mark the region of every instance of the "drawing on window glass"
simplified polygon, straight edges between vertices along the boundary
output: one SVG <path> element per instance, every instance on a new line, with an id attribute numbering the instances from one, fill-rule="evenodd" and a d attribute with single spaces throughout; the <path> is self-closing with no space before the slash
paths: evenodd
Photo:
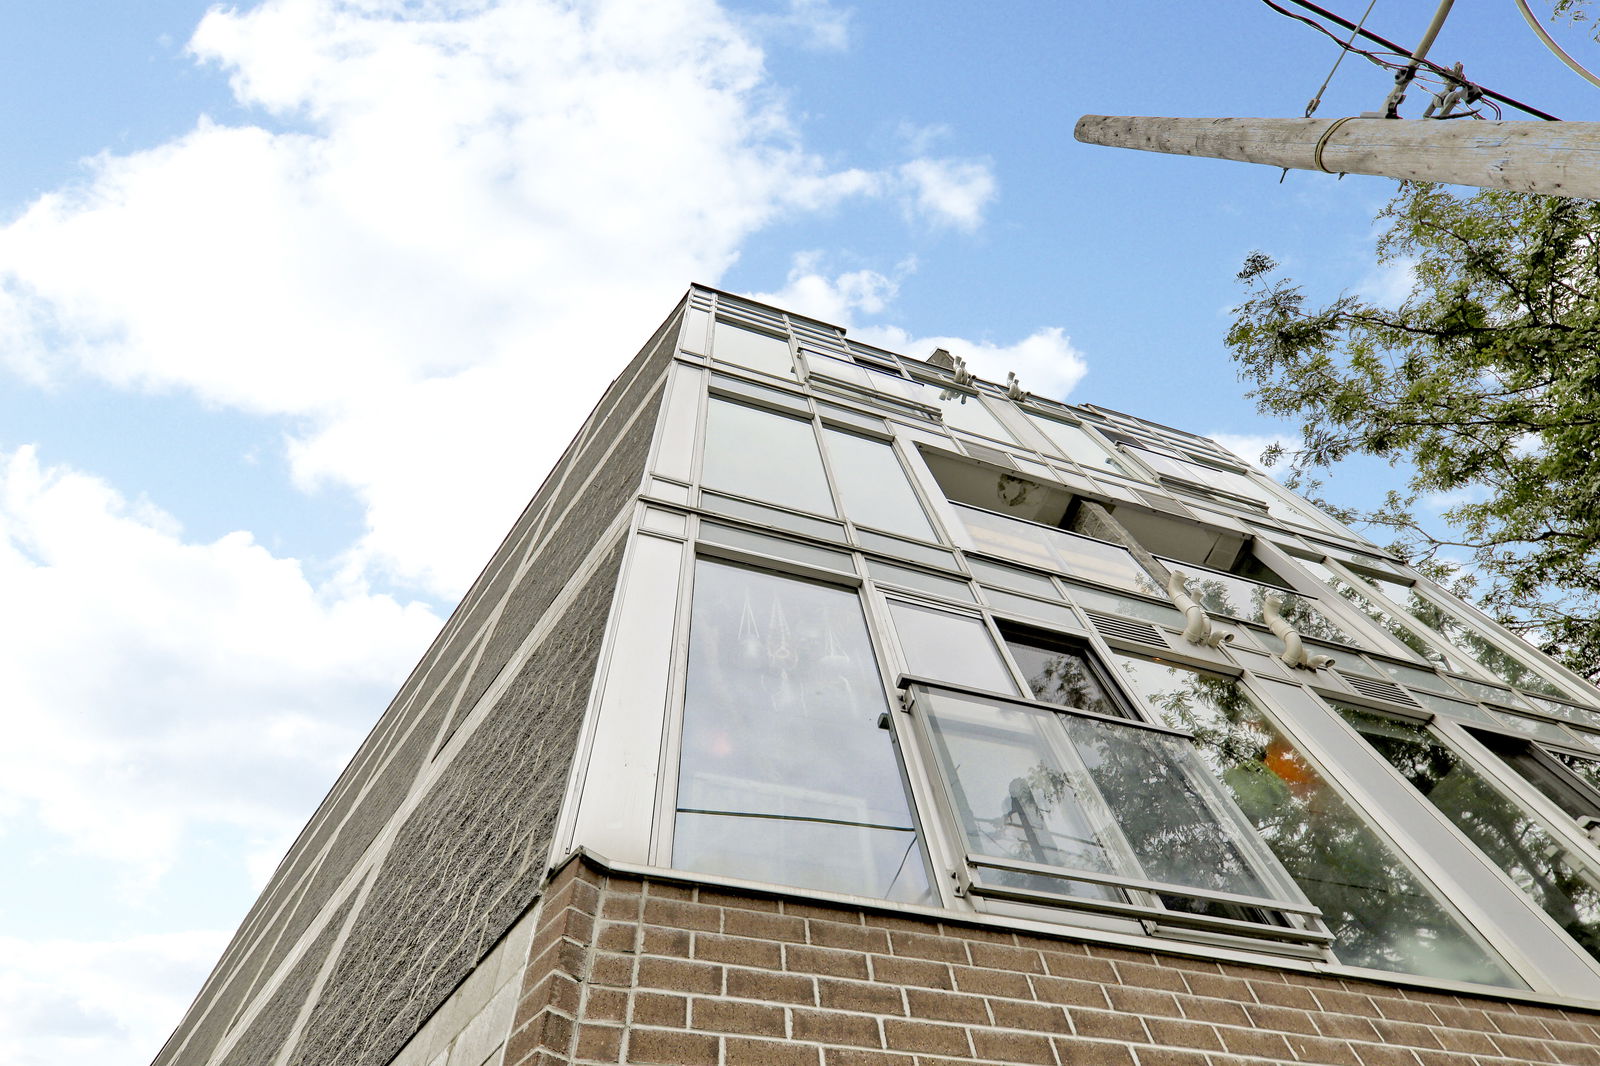
<path id="1" fill-rule="evenodd" d="M 1238 681 L 1129 656 L 1119 656 L 1120 666 L 1170 726 L 1192 732 L 1197 751 L 1305 895 L 1322 910 L 1323 921 L 1336 938 L 1332 949 L 1342 963 L 1375 969 L 1517 987 L 1523 986 L 1495 955 L 1448 912 L 1389 845 L 1376 834 L 1256 706 Z"/>
<path id="2" fill-rule="evenodd" d="M 914 902 L 931 900 L 922 852 L 889 733 L 877 724 L 888 707 L 857 594 L 846 590 L 703 559 L 696 564 L 673 855 L 675 867 L 754 880 Z"/>
<path id="3" fill-rule="evenodd" d="M 1573 859 L 1546 828 L 1483 777 L 1421 725 L 1403 722 L 1347 705 L 1337 705 L 1341 713 L 1384 758 L 1455 825 L 1531 899 L 1588 952 L 1600 960 L 1600 879 Z"/>

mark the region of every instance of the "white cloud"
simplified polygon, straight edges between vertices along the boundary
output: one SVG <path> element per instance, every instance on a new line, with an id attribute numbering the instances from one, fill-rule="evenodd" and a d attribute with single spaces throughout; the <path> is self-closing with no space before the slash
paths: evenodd
<path id="1" fill-rule="evenodd" d="M 28 940 L 0 937 L 0 957 L 6 961 L 0 972 L 0 1060 L 11 1066 L 87 1066 L 119 1061 L 150 1061 L 168 1035 L 226 943 L 227 933 L 201 931 L 117 940 Z"/>
<path id="2" fill-rule="evenodd" d="M 1270 468 L 1262 466 L 1262 456 L 1268 448 L 1277 445 L 1290 452 L 1294 451 L 1300 444 L 1298 438 L 1288 433 L 1265 434 L 1211 433 L 1206 435 L 1239 458 L 1279 479 L 1287 473 L 1288 467 L 1284 461 Z"/>
<path id="3" fill-rule="evenodd" d="M 1402 257 L 1379 263 L 1370 268 L 1355 287 L 1355 293 L 1364 299 L 1384 307 L 1397 308 L 1409 298 L 1416 283 L 1416 273 L 1417 259 L 1409 257 Z"/>
<path id="4" fill-rule="evenodd" d="M 280 841 L 348 757 L 389 695 L 440 623 L 429 610 L 355 588 L 313 584 L 294 560 L 275 558 L 244 532 L 231 533 L 207 544 L 185 541 L 174 520 L 149 505 L 127 501 L 101 481 L 72 470 L 42 466 L 32 448 L 0 455 L 0 587 L 6 590 L 6 610 L 0 613 L 0 706 L 7 707 L 7 743 L 0 747 L 0 811 L 30 812 L 75 850 L 112 861 L 132 890 L 147 887 L 164 872 L 187 833 L 226 827 L 250 839 Z"/>
<path id="5" fill-rule="evenodd" d="M 987 161 L 975 160 L 918 158 L 899 167 L 899 177 L 908 189 L 906 202 L 911 215 L 931 223 L 971 232 L 981 224 L 984 211 L 997 194 L 997 182 Z"/>
<path id="6" fill-rule="evenodd" d="M 805 149 L 748 33 L 709 0 L 409 4 L 398 0 L 270 0 L 247 11 L 213 8 L 193 35 L 192 52 L 227 72 L 238 100 L 273 118 L 259 127 L 200 122 L 189 134 L 152 150 L 91 160 L 84 184 L 39 198 L 0 237 L 0 359 L 38 378 L 85 372 L 128 388 L 187 391 L 208 403 L 296 420 L 291 452 L 299 481 L 349 487 L 365 504 L 369 530 L 352 561 L 449 597 L 463 589 L 585 407 L 692 280 L 716 281 L 750 233 L 784 215 L 826 210 L 851 197 L 891 201 L 927 225 L 974 229 L 996 185 L 987 163 L 925 157 L 881 172 L 829 166 Z M 825 28 L 845 19 L 826 5 L 796 3 L 785 17 Z"/>
<path id="7" fill-rule="evenodd" d="M 790 42 L 821 51 L 842 51 L 850 44 L 851 11 L 834 6 L 829 0 L 788 0 L 780 12 L 759 13 L 745 16 L 741 22 L 760 36 L 781 42 Z"/>
<path id="8" fill-rule="evenodd" d="M 775 292 L 748 294 L 752 299 L 784 308 L 831 324 L 848 325 L 858 313 L 881 314 L 898 294 L 901 279 L 915 269 L 915 260 L 907 260 L 898 267 L 893 277 L 871 269 L 861 269 L 839 273 L 831 277 L 825 275 L 824 254 L 816 250 L 795 254 L 783 288 Z"/>

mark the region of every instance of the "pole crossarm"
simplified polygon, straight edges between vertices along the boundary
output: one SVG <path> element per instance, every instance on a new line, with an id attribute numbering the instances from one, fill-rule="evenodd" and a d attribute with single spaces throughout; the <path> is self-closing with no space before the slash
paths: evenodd
<path id="1" fill-rule="evenodd" d="M 1372 118 L 1308 119 L 1278 118 L 1188 118 L 1086 115 L 1078 120 L 1074 135 L 1079 142 L 1174 154 L 1228 159 L 1285 168 L 1361 174 L 1585 198 L 1600 199 L 1600 123 L 1586 122 L 1431 121 Z"/>

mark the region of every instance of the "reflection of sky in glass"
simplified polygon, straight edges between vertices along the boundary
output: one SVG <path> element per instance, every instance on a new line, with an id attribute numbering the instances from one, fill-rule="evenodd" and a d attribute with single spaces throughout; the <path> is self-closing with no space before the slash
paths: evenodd
<path id="1" fill-rule="evenodd" d="M 811 423 L 713 397 L 709 402 L 702 481 L 706 486 L 811 512 L 832 515 L 835 511 Z"/>
<path id="2" fill-rule="evenodd" d="M 1042 433 L 1060 449 L 1061 453 L 1088 469 L 1095 471 L 1108 470 L 1125 475 L 1129 472 L 1111 453 L 1086 431 L 1076 426 L 1030 412 L 1024 411 L 1026 415 Z"/>
<path id="3" fill-rule="evenodd" d="M 963 505 L 954 505 L 978 549 L 1091 581 L 1147 593 L 1162 594 L 1161 590 L 1127 550 L 1119 546 Z"/>
<path id="4" fill-rule="evenodd" d="M 1357 647 L 1357 642 L 1342 631 L 1315 608 L 1312 600 L 1292 592 L 1239 577 L 1202 568 L 1176 560 L 1164 559 L 1169 567 L 1182 571 L 1187 578 L 1190 594 L 1210 612 L 1265 625 L 1264 598 L 1275 593 L 1282 601 L 1279 612 L 1302 636 Z"/>
<path id="5" fill-rule="evenodd" d="M 1298 558 L 1296 562 L 1335 591 L 1340 596 L 1377 624 L 1407 648 L 1429 662 L 1449 666 L 1446 657 L 1412 630 L 1319 562 Z"/>

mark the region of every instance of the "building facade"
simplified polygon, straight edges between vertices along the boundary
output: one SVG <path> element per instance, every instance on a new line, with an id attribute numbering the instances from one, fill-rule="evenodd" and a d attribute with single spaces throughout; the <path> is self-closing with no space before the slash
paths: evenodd
<path id="1" fill-rule="evenodd" d="M 1070 406 L 976 378 L 949 352 L 915 359 L 855 343 L 836 327 L 696 286 L 610 388 L 286 857 L 157 1061 L 158 1066 L 508 1066 L 563 1062 L 915 1066 L 980 1062 L 1150 1066 L 1600 1064 L 1600 692 L 1206 439 L 1095 406 Z"/>

